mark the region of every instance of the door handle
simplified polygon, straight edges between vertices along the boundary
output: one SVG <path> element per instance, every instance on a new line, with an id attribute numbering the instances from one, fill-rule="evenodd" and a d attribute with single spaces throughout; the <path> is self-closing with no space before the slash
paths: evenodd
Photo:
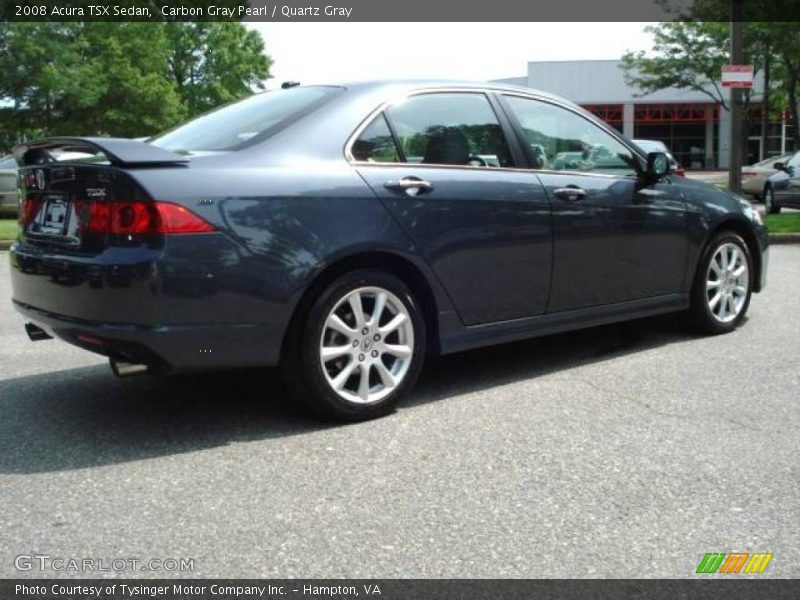
<path id="1" fill-rule="evenodd" d="M 569 185 L 564 187 L 555 189 L 553 192 L 554 196 L 566 201 L 575 202 L 586 198 L 586 193 L 584 189 L 574 185 Z"/>
<path id="2" fill-rule="evenodd" d="M 408 195 L 413 197 L 421 193 L 425 193 L 433 189 L 433 185 L 429 182 L 415 177 L 405 177 L 397 181 L 389 181 L 384 184 L 385 188 L 395 191 L 403 191 Z"/>

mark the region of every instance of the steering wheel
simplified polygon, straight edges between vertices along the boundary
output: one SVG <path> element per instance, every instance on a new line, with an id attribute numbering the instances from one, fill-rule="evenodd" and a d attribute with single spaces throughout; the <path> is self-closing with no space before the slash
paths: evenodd
<path id="1" fill-rule="evenodd" d="M 468 160 L 466 164 L 473 166 L 480 166 L 485 167 L 489 165 L 485 160 L 478 156 L 471 155 Z"/>

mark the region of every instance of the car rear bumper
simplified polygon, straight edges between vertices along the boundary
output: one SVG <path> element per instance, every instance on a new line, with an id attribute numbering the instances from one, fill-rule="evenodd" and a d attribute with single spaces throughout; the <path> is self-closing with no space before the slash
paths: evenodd
<path id="1" fill-rule="evenodd" d="M 256 324 L 224 325 L 174 325 L 148 326 L 120 323 L 109 323 L 77 319 L 40 310 L 32 306 L 14 301 L 15 308 L 29 321 L 52 336 L 92 352 L 127 362 L 146 364 L 155 372 L 163 373 L 177 371 L 206 370 L 270 365 L 277 363 L 277 356 L 266 351 L 268 334 L 264 327 Z M 257 348 L 265 349 L 264 353 L 253 350 Z"/>
<path id="2" fill-rule="evenodd" d="M 192 242 L 186 236 L 168 250 L 110 249 L 94 256 L 72 256 L 19 243 L 12 244 L 9 254 L 14 306 L 27 320 L 51 335 L 90 351 L 124 361 L 146 364 L 159 371 L 203 370 L 274 365 L 279 361 L 281 345 L 291 307 L 276 293 L 271 293 L 267 282 L 274 280 L 268 269 L 257 269 L 255 264 L 239 265 L 219 251 L 228 249 L 229 242 L 221 236 L 209 236 Z"/>

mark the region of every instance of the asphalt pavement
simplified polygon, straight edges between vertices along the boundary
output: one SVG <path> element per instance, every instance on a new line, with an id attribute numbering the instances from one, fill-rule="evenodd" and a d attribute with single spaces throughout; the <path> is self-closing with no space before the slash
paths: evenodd
<path id="1" fill-rule="evenodd" d="M 501 346 L 433 360 L 426 368 L 415 392 L 395 414 L 374 422 L 343 426 L 321 423 L 294 406 L 274 370 L 166 378 L 114 379 L 103 359 L 57 341 L 29 342 L 10 303 L 7 256 L 0 256 L 0 411 L 0 577 L 132 576 L 231 577 L 692 577 L 705 552 L 760 551 L 775 554 L 763 577 L 800 577 L 800 246 L 772 247 L 768 289 L 753 298 L 747 323 L 729 336 L 701 337 L 687 332 L 675 316 L 650 319 Z M 121 571 L 16 570 L 15 559 L 35 554 L 64 559 L 114 560 L 193 559 L 193 571 L 145 571 L 127 566 Z"/>

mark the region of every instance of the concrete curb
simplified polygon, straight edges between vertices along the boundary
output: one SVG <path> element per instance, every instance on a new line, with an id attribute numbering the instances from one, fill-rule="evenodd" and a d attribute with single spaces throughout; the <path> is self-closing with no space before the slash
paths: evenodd
<path id="1" fill-rule="evenodd" d="M 769 235 L 769 240 L 770 244 L 796 244 L 800 243 L 800 233 L 774 233 Z"/>

